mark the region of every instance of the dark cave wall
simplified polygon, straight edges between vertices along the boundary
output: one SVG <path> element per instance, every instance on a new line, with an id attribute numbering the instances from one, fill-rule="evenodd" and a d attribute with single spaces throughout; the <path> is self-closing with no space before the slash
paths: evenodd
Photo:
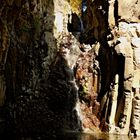
<path id="1" fill-rule="evenodd" d="M 24 1 L 18 1 L 0 1 L 1 8 L 0 13 L 1 14 L 0 21 L 0 37 L 1 43 L 0 58 L 1 56 L 0 65 L 0 107 L 0 119 L 2 120 L 1 124 L 5 126 L 0 133 L 4 131 L 7 133 L 13 133 L 20 136 L 30 135 L 34 134 L 38 136 L 40 134 L 51 135 L 60 132 L 64 129 L 81 130 L 81 126 L 75 109 L 77 98 L 77 88 L 74 79 L 73 67 L 80 51 L 78 47 L 79 44 L 76 39 L 69 34 L 67 29 L 68 17 L 71 7 L 67 1 L 47 1 L 40 0 Z M 62 25 L 58 24 L 61 19 Z M 75 2 L 73 7 L 78 4 Z M 66 51 L 70 52 L 68 56 Z M 67 45 L 66 49 L 63 47 Z"/>

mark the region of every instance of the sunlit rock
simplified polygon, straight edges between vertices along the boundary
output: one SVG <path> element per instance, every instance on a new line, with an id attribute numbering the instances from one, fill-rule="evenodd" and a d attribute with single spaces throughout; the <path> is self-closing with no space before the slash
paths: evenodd
<path id="1" fill-rule="evenodd" d="M 139 22 L 140 20 L 140 13 L 139 15 L 140 11 L 139 6 L 140 6 L 140 2 L 137 0 L 128 0 L 130 1 L 124 0 L 118 0 L 118 15 L 120 19 L 130 22 Z"/>
<path id="2" fill-rule="evenodd" d="M 89 0 L 85 1 L 77 0 L 33 0 L 29 1 L 13 0 L 1 0 L 0 3 L 0 77 L 0 126 L 4 119 L 9 131 L 10 127 L 14 133 L 23 134 L 35 133 L 36 135 L 45 134 L 49 135 L 71 130 L 89 132 L 94 134 L 101 131 L 114 134 L 131 134 L 135 136 L 140 134 L 139 121 L 140 116 L 139 109 L 140 107 L 139 102 L 140 72 L 139 74 L 140 56 L 139 58 L 140 50 L 140 9 L 139 11 L 140 2 L 136 0 L 112 0 L 108 1 L 100 0 Z M 82 2 L 84 3 L 82 8 Z"/>

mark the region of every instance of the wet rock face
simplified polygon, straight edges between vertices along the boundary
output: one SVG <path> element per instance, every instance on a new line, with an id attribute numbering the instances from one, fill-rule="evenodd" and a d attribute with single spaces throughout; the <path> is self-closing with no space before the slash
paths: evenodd
<path id="1" fill-rule="evenodd" d="M 98 64 L 96 59 L 95 58 L 94 50 L 89 50 L 91 51 L 84 52 L 80 54 L 77 62 L 76 69 L 77 69 L 76 74 L 76 81 L 78 85 L 79 89 L 78 91 L 79 97 L 81 104 L 80 103 L 81 107 L 82 117 L 83 115 L 82 123 L 84 128 L 90 128 L 99 127 L 99 120 L 97 117 L 97 116 L 99 112 L 99 108 L 100 106 L 98 101 L 97 103 L 97 94 L 99 91 L 99 82 L 100 80 L 98 79 L 99 73 Z"/>
<path id="2" fill-rule="evenodd" d="M 78 123 L 77 115 L 74 109 L 77 98 L 77 90 L 74 78 L 73 68 L 79 53 L 78 42 L 74 37 L 69 39 L 73 43 L 69 44 L 68 40 L 63 38 L 64 34 L 69 34 L 67 29 L 68 17 L 70 6 L 66 1 L 46 1 L 38 1 L 35 0 L 31 1 L 23 1 L 25 2 L 17 1 L 0 1 L 1 8 L 0 11 L 1 16 L 0 23 L 0 38 L 1 42 L 0 59 L 0 105 L 2 109 L 1 117 L 7 121 L 6 125 L 8 130 L 12 132 L 21 134 L 34 133 L 38 134 L 41 133 L 52 134 L 53 132 L 60 131 L 65 128 L 72 129 L 81 129 Z M 68 124 L 68 120 L 73 123 Z M 61 17 L 61 25 L 59 22 Z M 67 51 L 69 52 L 67 56 Z M 72 45 L 72 47 L 68 47 Z"/>
<path id="3" fill-rule="evenodd" d="M 75 104 L 77 99 L 76 95 L 77 89 L 74 83 L 73 84 L 71 80 L 67 79 L 68 78 L 67 74 L 71 76 L 72 75 L 73 77 L 73 73 L 68 74 L 67 70 L 71 70 L 67 67 L 65 60 L 61 57 L 59 56 L 56 61 L 57 61 L 50 66 L 50 72 L 48 77 L 46 77 L 40 81 L 40 89 L 38 92 L 36 91 L 25 92 L 19 96 L 16 97 L 14 103 L 10 103 L 10 118 L 12 118 L 14 122 L 15 123 L 11 124 L 14 128 L 15 133 L 19 133 L 19 135 L 26 135 L 31 134 L 42 135 L 40 134 L 49 135 L 59 133 L 65 128 L 75 130 L 78 128 L 80 129 L 80 126 L 78 126 L 78 120 L 76 120 L 77 116 L 74 111 Z M 70 125 L 67 121 L 71 121 Z M 71 120 L 72 116 L 74 118 Z"/>

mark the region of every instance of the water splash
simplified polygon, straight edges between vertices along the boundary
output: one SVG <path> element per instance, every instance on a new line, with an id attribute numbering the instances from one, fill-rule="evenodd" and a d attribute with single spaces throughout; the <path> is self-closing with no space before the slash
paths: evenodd
<path id="1" fill-rule="evenodd" d="M 83 130 L 84 129 L 83 127 L 82 120 L 84 119 L 84 115 L 83 117 L 82 112 L 80 106 L 80 101 L 79 100 L 78 89 L 76 85 L 77 90 L 76 95 L 76 104 L 74 110 L 75 110 L 77 115 L 77 119 L 78 129 Z"/>

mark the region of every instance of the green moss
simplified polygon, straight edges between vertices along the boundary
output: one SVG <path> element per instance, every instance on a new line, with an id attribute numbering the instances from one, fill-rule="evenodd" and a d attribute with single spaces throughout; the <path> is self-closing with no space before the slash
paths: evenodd
<path id="1" fill-rule="evenodd" d="M 85 94 L 88 90 L 87 86 L 85 84 L 83 87 L 83 92 L 85 92 Z"/>
<path id="2" fill-rule="evenodd" d="M 86 95 L 88 91 L 88 89 L 86 85 L 83 85 L 82 88 L 83 89 L 79 91 L 79 96 L 82 97 Z"/>
<path id="3" fill-rule="evenodd" d="M 40 28 L 41 24 L 40 19 L 38 15 L 35 15 L 32 22 L 32 26 L 38 33 L 40 30 Z"/>
<path id="4" fill-rule="evenodd" d="M 26 25 L 22 26 L 19 30 L 21 32 L 29 32 L 30 31 L 30 27 L 29 27 Z"/>
<path id="5" fill-rule="evenodd" d="M 39 17 L 34 17 L 31 22 L 32 23 L 27 23 L 26 21 L 23 25 L 23 22 L 22 25 L 20 25 L 19 31 L 22 32 L 27 32 L 31 31 L 32 28 L 35 32 L 41 31 L 40 30 L 40 24 Z"/>

